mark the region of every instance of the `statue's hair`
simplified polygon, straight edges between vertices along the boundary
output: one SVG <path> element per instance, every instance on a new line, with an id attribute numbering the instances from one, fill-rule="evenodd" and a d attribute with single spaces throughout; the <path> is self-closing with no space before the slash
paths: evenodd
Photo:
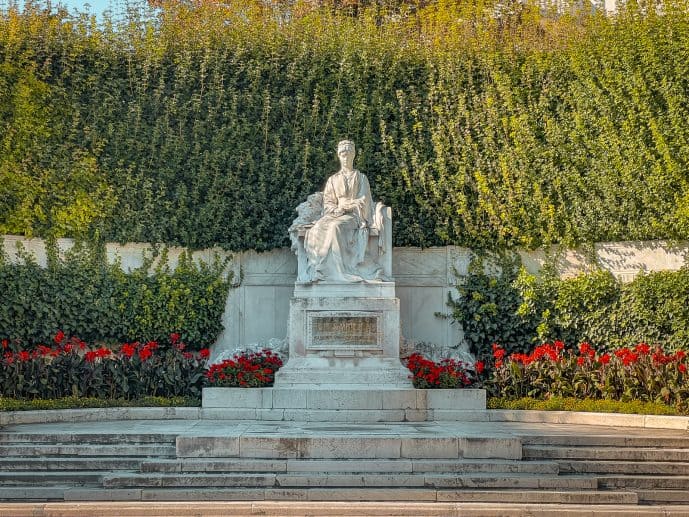
<path id="1" fill-rule="evenodd" d="M 351 145 L 354 149 L 355 147 L 355 145 L 353 141 L 351 140 L 343 140 L 339 142 L 338 141 L 337 150 L 338 148 L 338 152 L 340 148 Z"/>

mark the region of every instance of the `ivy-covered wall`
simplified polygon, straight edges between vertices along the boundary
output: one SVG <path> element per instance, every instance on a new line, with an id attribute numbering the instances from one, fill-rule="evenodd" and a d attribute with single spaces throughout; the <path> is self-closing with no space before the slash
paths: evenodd
<path id="1" fill-rule="evenodd" d="M 437 1 L 420 8 L 385 8 L 384 1 L 351 15 L 331 9 L 297 9 L 302 3 L 235 1 L 193 8 L 171 2 L 149 18 L 133 10 L 98 23 L 88 18 L 46 11 L 40 3 L 0 12 L 0 233 L 41 236 L 97 236 L 114 241 L 162 242 L 200 248 L 218 245 L 230 250 L 265 250 L 285 245 L 294 207 L 336 170 L 335 144 L 346 136 L 359 144 L 358 167 L 369 175 L 374 195 L 393 207 L 395 246 L 465 245 L 471 248 L 536 247 L 548 243 L 689 237 L 689 13 L 684 2 L 663 1 L 663 11 L 629 2 L 628 10 L 613 18 L 587 10 L 552 17 L 529 5 L 507 12 L 488 2 Z"/>

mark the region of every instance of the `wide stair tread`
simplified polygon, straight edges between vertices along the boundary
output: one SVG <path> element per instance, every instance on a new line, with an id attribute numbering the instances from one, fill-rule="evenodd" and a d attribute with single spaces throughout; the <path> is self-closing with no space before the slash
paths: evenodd
<path id="1" fill-rule="evenodd" d="M 72 443 L 65 444 L 57 443 L 49 443 L 29 444 L 20 443 L 9 445 L 0 445 L 0 457 L 21 456 L 106 456 L 111 457 L 115 456 L 130 457 L 134 456 L 143 457 L 175 457 L 176 450 L 174 445 L 166 444 L 92 444 L 84 443 L 80 444 Z"/>
<path id="2" fill-rule="evenodd" d="M 200 458 L 184 458 L 186 459 L 146 460 L 141 463 L 141 472 L 188 472 L 192 473 L 203 472 L 209 473 L 218 472 L 264 472 L 289 473 L 312 472 L 351 473 L 373 472 L 378 473 L 446 472 L 457 473 L 513 473 L 558 474 L 558 463 L 554 461 L 530 461 L 483 459 L 479 460 L 461 459 L 450 460 L 430 459 L 336 460 L 233 458 L 204 459 Z"/>
<path id="3" fill-rule="evenodd" d="M 558 462 L 561 473 L 586 473 L 609 474 L 640 475 L 664 475 L 668 476 L 673 475 L 685 476 L 689 475 L 689 462 L 663 461 L 645 461 L 589 460 L 559 460 Z"/>
<path id="4" fill-rule="evenodd" d="M 108 488 L 141 487 L 286 487 L 296 488 L 317 487 L 421 487 L 448 488 L 557 488 L 595 490 L 597 486 L 597 478 L 590 476 L 566 476 L 527 474 L 485 473 L 461 474 L 423 473 L 419 474 L 409 473 L 337 473 L 325 472 L 291 473 L 225 472 L 221 473 L 137 473 L 133 474 L 113 473 L 103 478 L 103 486 Z"/>
<path id="5" fill-rule="evenodd" d="M 140 491 L 140 499 L 157 501 L 194 500 L 221 501 L 230 500 L 254 500 L 375 501 L 430 501 L 463 502 L 527 503 L 540 504 L 638 504 L 638 498 L 634 492 L 622 491 L 560 490 L 468 489 L 445 489 L 402 487 L 395 488 L 357 487 L 303 488 L 207 488 L 182 487 L 177 488 L 110 489 L 76 488 L 65 492 L 65 500 L 116 500 L 131 499 L 134 492 Z"/>
<path id="6" fill-rule="evenodd" d="M 651 462 L 689 462 L 689 449 L 679 448 L 637 447 L 565 446 L 542 445 L 523 445 L 523 458 L 534 459 L 613 460 Z"/>
<path id="7" fill-rule="evenodd" d="M 91 433 L 76 433 L 72 434 L 64 433 L 35 433 L 13 432 L 0 432 L 0 445 L 23 443 L 37 444 L 42 443 L 51 444 L 60 443 L 65 444 L 70 443 L 81 444 L 85 443 L 94 444 L 109 444 L 113 445 L 130 444 L 163 444 L 174 445 L 177 434 L 163 433 L 115 433 L 111 434 Z"/>
<path id="8" fill-rule="evenodd" d="M 136 458 L 115 456 L 111 457 L 105 456 L 90 457 L 82 456 L 67 457 L 63 456 L 57 457 L 14 457 L 0 458 L 0 471 L 66 471 L 79 470 L 83 471 L 96 470 L 136 470 L 140 468 L 142 462 L 146 458 L 142 457 Z"/>
<path id="9" fill-rule="evenodd" d="M 26 472 L 22 471 L 0 472 L 0 486 L 4 487 L 13 486 L 28 486 L 33 484 L 50 485 L 71 483 L 84 484 L 100 484 L 103 478 L 113 473 L 109 470 L 101 470 L 103 471 L 91 470 L 82 471 L 74 470 L 69 471 L 61 470 L 59 471 L 42 471 Z"/>

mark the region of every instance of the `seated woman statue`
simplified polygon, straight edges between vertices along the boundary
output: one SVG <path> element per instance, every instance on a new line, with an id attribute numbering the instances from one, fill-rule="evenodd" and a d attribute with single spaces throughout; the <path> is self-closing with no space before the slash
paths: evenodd
<path id="1" fill-rule="evenodd" d="M 307 274 L 311 281 L 350 282 L 375 281 L 381 278 L 381 266 L 365 261 L 366 250 L 373 217 L 373 204 L 368 180 L 366 176 L 354 168 L 355 147 L 353 141 L 345 140 L 338 143 L 337 153 L 341 166 L 341 170 L 329 178 L 323 192 L 323 214 L 305 234 L 304 245 L 308 262 Z"/>

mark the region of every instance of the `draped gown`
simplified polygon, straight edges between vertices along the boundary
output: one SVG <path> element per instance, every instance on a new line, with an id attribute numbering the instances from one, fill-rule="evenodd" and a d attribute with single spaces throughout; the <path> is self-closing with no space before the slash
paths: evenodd
<path id="1" fill-rule="evenodd" d="M 369 183 L 367 177 L 356 169 L 351 175 L 341 171 L 328 178 L 323 194 L 323 216 L 305 233 L 304 246 L 308 260 L 308 275 L 315 281 L 322 280 L 332 282 L 358 282 L 374 279 L 377 273 L 361 266 L 364 261 L 372 217 L 372 201 Z M 347 206 L 352 201 L 354 207 L 346 208 L 344 215 L 335 215 L 336 210 Z"/>

